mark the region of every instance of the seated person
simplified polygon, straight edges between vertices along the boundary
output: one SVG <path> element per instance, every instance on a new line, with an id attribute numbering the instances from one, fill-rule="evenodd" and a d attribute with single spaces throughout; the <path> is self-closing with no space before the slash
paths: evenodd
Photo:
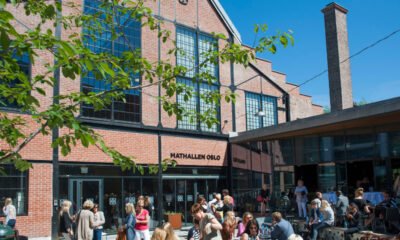
<path id="1" fill-rule="evenodd" d="M 312 240 L 316 240 L 318 236 L 318 232 L 319 230 L 324 228 L 333 226 L 335 221 L 334 214 L 333 210 L 327 200 L 322 200 L 321 205 L 320 211 L 321 211 L 323 217 L 321 222 L 316 224 L 313 224 L 312 227 L 311 232 L 311 236 L 310 236 Z"/>
<path id="2" fill-rule="evenodd" d="M 279 212 L 275 212 L 273 213 L 272 214 L 272 222 L 271 239 L 286 240 L 293 235 L 294 235 L 294 231 L 292 226 L 287 220 L 283 219 L 281 213 Z"/>
<path id="3" fill-rule="evenodd" d="M 345 216 L 345 220 L 347 223 L 347 228 L 345 231 L 345 238 L 346 240 L 351 239 L 350 236 L 353 233 L 359 232 L 362 229 L 361 218 L 357 205 L 354 203 L 350 203 L 348 211 Z"/>
<path id="4" fill-rule="evenodd" d="M 199 220 L 195 219 L 194 220 L 194 226 L 190 229 L 188 233 L 187 240 L 200 240 L 200 233 L 199 224 Z"/>
<path id="5" fill-rule="evenodd" d="M 311 203 L 311 208 L 308 222 L 307 223 L 308 228 L 311 229 L 312 229 L 312 225 L 320 223 L 322 220 L 322 215 L 319 208 L 318 207 L 318 201 L 314 200 Z"/>

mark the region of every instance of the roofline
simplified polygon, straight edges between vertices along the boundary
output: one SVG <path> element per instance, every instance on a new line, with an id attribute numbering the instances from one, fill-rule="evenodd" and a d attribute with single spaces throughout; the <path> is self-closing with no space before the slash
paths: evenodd
<path id="1" fill-rule="evenodd" d="M 321 104 L 312 103 L 313 106 L 322 107 L 323 108 L 325 106 L 319 105 Z"/>
<path id="2" fill-rule="evenodd" d="M 242 43 L 241 35 L 231 20 L 221 4 L 220 4 L 219 0 L 210 0 L 210 1 L 215 8 L 227 27 L 230 31 L 236 38 L 240 43 L 241 45 Z"/>
<path id="3" fill-rule="evenodd" d="M 255 141 L 268 138 L 268 137 L 277 139 L 283 135 L 298 132 L 303 130 L 338 124 L 361 119 L 393 113 L 400 112 L 400 97 L 390 99 L 381 101 L 347 109 L 339 111 L 324 114 L 301 119 L 276 125 L 274 126 L 266 127 L 240 133 L 239 136 L 230 138 L 230 143 L 237 143 Z"/>

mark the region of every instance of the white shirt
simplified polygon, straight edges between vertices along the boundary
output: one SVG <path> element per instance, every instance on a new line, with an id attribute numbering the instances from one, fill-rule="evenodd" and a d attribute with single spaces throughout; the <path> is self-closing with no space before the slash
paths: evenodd
<path id="1" fill-rule="evenodd" d="M 104 227 L 102 226 L 105 222 L 105 218 L 104 215 L 102 211 L 97 211 L 94 215 L 94 225 L 96 226 L 95 229 L 101 229 Z"/>
<path id="2" fill-rule="evenodd" d="M 6 216 L 6 221 L 5 219 L 6 224 L 9 220 L 13 219 L 16 219 L 16 209 L 14 205 L 10 204 L 5 207 L 3 207 L 3 211 Z"/>

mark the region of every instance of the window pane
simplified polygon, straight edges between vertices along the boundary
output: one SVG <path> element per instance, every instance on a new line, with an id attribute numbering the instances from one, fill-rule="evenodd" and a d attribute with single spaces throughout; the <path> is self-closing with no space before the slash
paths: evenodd
<path id="1" fill-rule="evenodd" d="M 346 146 L 347 152 L 347 159 L 350 160 L 364 159 L 368 159 L 372 158 L 376 156 L 376 150 L 375 146 L 376 140 L 376 136 L 372 134 L 360 134 L 356 135 L 351 135 L 347 136 Z"/>
<path id="2" fill-rule="evenodd" d="M 122 13 L 117 10 L 114 11 L 102 8 L 103 1 L 93 0 L 91 1 L 85 1 L 84 14 L 89 15 L 106 12 L 113 15 L 114 20 L 112 24 L 105 24 L 105 13 L 96 18 L 97 23 L 90 23 L 90 27 L 83 27 L 83 39 L 85 46 L 95 53 L 108 53 L 121 58 L 124 52 L 130 52 L 139 48 L 141 44 L 140 38 L 141 34 L 141 24 L 130 17 L 130 12 Z M 140 113 L 140 91 L 136 90 L 131 90 L 125 91 L 125 101 L 119 100 L 112 101 L 113 103 L 99 111 L 95 111 L 92 105 L 82 104 L 82 112 L 84 116 L 89 117 L 118 120 L 122 121 L 137 122 L 141 122 Z M 87 72 L 82 79 L 82 91 L 86 93 L 91 92 L 100 92 L 106 90 L 110 90 L 111 86 L 102 79 L 96 79 L 94 72 Z M 138 73 L 128 72 L 131 76 L 131 86 L 136 86 L 140 84 Z M 118 36 L 114 41 L 112 38 L 111 28 L 115 29 Z M 96 27 L 100 23 L 101 28 Z"/>
<path id="3" fill-rule="evenodd" d="M 262 117 L 263 121 L 263 127 L 265 127 L 275 125 L 277 124 L 277 99 L 276 97 L 266 96 L 262 96 L 262 109 L 265 114 L 266 115 Z"/>
<path id="4" fill-rule="evenodd" d="M 218 120 L 218 106 L 214 103 L 208 103 L 200 97 L 200 113 L 203 114 L 207 112 L 208 111 L 209 113 L 213 111 L 215 111 L 215 113 L 214 118 L 215 116 Z M 210 92 L 218 91 L 218 86 L 213 85 L 209 85 L 206 83 L 201 83 L 200 86 L 200 95 L 206 94 Z M 219 127 L 217 124 L 213 124 L 210 129 L 205 122 L 201 122 L 200 125 L 202 131 L 213 132 L 217 132 Z"/>
<path id="5" fill-rule="evenodd" d="M 200 34 L 199 37 L 199 64 L 202 64 L 206 59 L 209 52 L 218 50 L 217 47 L 217 40 L 209 36 L 204 35 Z M 212 64 L 214 63 L 207 62 L 207 64 L 200 69 L 200 72 L 205 72 L 213 76 L 218 80 L 218 65 Z"/>
<path id="6" fill-rule="evenodd" d="M 196 70 L 195 72 L 196 60 L 196 47 L 197 49 L 196 42 L 197 42 L 196 38 L 196 34 L 195 32 L 191 30 L 186 28 L 178 27 L 177 30 L 177 47 L 179 50 L 177 54 L 177 65 L 186 67 L 188 71 L 185 76 L 188 77 L 194 77 Z"/>
<path id="7" fill-rule="evenodd" d="M 14 206 L 15 206 L 18 215 L 25 214 L 27 213 L 28 194 L 27 190 L 27 186 L 28 182 L 27 181 L 28 171 L 20 172 L 15 170 L 14 166 L 10 165 L 2 165 L 6 174 L 7 175 L 0 175 L 0 206 L 4 206 L 4 202 L 6 198 L 11 198 Z M 4 216 L 3 211 L 0 211 L 0 216 Z"/>
<path id="8" fill-rule="evenodd" d="M 260 128 L 260 117 L 256 114 L 259 112 L 260 108 L 260 96 L 257 94 L 251 93 L 247 93 L 247 91 L 245 96 L 246 100 L 246 116 L 247 130 L 251 130 L 255 129 Z"/>
<path id="9" fill-rule="evenodd" d="M 186 101 L 184 99 L 184 94 L 178 94 L 177 99 L 178 103 L 184 108 L 186 112 L 192 113 L 196 113 L 197 111 L 197 97 L 196 95 L 192 95 L 192 97 Z M 182 120 L 178 120 L 178 128 L 192 130 L 197 130 L 197 120 L 196 116 L 182 116 Z M 195 91 L 193 92 L 197 92 L 197 83 L 193 83 L 193 81 L 191 80 L 179 78 L 177 80 L 178 83 L 184 84 L 191 87 Z"/>

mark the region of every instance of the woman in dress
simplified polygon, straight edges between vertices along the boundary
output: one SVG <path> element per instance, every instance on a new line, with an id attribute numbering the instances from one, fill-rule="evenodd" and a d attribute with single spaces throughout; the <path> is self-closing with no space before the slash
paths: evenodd
<path id="1" fill-rule="evenodd" d="M 259 227 L 258 223 L 255 219 L 251 219 L 247 224 L 245 232 L 242 235 L 240 239 L 241 240 L 260 240 L 258 236 L 259 234 Z"/>
<path id="2" fill-rule="evenodd" d="M 125 206 L 126 215 L 127 215 L 124 222 L 124 226 L 123 227 L 126 232 L 126 240 L 133 240 L 136 238 L 136 234 L 135 229 L 136 221 L 134 205 L 131 203 L 127 203 Z"/>
<path id="3" fill-rule="evenodd" d="M 94 231 L 93 240 L 101 240 L 102 238 L 102 234 L 103 226 L 101 226 L 105 223 L 105 219 L 104 214 L 102 211 L 99 211 L 99 206 L 98 204 L 94 204 L 94 206 L 92 210 L 94 214 L 94 223 L 96 226 L 94 229 Z"/>
<path id="4" fill-rule="evenodd" d="M 9 226 L 14 229 L 16 222 L 16 209 L 14 205 L 12 203 L 12 199 L 10 198 L 6 198 L 5 200 L 5 204 L 3 208 L 3 213 L 4 213 L 6 217 L 5 222 L 7 226 Z"/>
<path id="5" fill-rule="evenodd" d="M 77 223 L 77 230 L 76 236 L 77 240 L 92 240 L 93 238 L 93 228 L 95 227 L 94 220 L 94 215 L 92 211 L 90 210 L 92 209 L 94 205 L 92 201 L 90 200 L 86 200 L 83 205 L 83 209 L 78 213 L 76 221 Z"/>
<path id="6" fill-rule="evenodd" d="M 140 240 L 142 239 L 146 240 L 150 240 L 149 225 L 150 218 L 149 213 L 145 208 L 144 210 L 144 200 L 140 200 L 137 202 L 136 211 L 136 223 L 135 227 L 136 235 L 136 240 Z"/>
<path id="7" fill-rule="evenodd" d="M 243 215 L 242 220 L 238 225 L 238 228 L 237 237 L 239 237 L 245 232 L 246 228 L 248 222 L 253 219 L 253 215 L 249 212 L 245 212 Z"/>
<path id="8" fill-rule="evenodd" d="M 72 219 L 69 212 L 71 205 L 72 205 L 70 201 L 66 200 L 64 200 L 61 205 L 61 208 L 59 214 L 59 226 L 60 232 L 65 240 L 70 240 L 73 238 Z"/>
<path id="9" fill-rule="evenodd" d="M 262 199 L 261 204 L 261 215 L 265 215 L 266 211 L 267 204 L 269 200 L 269 193 L 267 188 L 267 184 L 263 184 L 262 189 L 260 191 L 260 195 Z"/>

